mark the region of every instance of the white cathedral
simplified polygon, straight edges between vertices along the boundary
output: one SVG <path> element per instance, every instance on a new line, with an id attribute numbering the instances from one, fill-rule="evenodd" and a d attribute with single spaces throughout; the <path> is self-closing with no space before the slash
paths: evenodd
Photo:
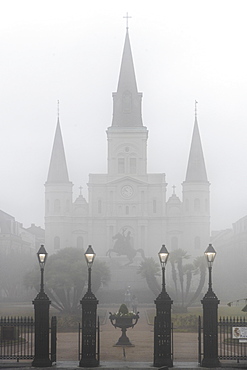
<path id="1" fill-rule="evenodd" d="M 108 153 L 107 164 L 107 174 L 90 174 L 88 184 L 88 202 L 81 193 L 77 199 L 73 201 L 72 183 L 69 178 L 59 118 L 57 124 L 47 180 L 45 184 L 45 244 L 48 252 L 52 253 L 67 247 L 75 247 L 86 249 L 88 245 L 92 245 L 97 255 L 105 256 L 108 250 L 116 247 L 115 243 L 118 237 L 123 237 L 135 251 L 142 249 L 147 257 L 156 255 L 164 243 L 169 251 L 181 248 L 187 251 L 192 256 L 202 255 L 209 242 L 210 234 L 210 193 L 203 153 L 196 114 L 185 180 L 182 184 L 182 201 L 174 193 L 168 200 L 166 196 L 167 183 L 164 173 L 147 173 L 147 151 L 148 129 L 143 125 L 142 116 L 142 93 L 138 92 L 130 44 L 128 29 L 127 29 L 117 90 L 113 95 L 113 116 L 111 126 L 107 128 Z"/>

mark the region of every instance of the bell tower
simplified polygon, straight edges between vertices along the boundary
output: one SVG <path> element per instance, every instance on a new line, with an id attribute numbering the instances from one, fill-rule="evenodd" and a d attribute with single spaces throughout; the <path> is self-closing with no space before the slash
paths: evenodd
<path id="1" fill-rule="evenodd" d="M 108 149 L 108 174 L 112 176 L 135 175 L 146 175 L 147 171 L 147 145 L 148 133 L 147 128 L 143 126 L 141 109 L 142 101 L 142 93 L 138 92 L 130 43 L 128 29 L 127 29 L 123 53 L 118 84 L 117 92 L 113 93 L 113 113 L 112 126 L 107 129 Z"/>
<path id="2" fill-rule="evenodd" d="M 184 225 L 184 246 L 183 248 L 191 251 L 195 254 L 201 255 L 206 245 L 208 245 L 210 234 L 210 192 L 209 190 L 210 184 L 208 180 L 201 141 L 197 118 L 197 109 L 195 109 L 195 119 L 191 145 L 186 175 L 186 178 L 182 185 L 183 187 L 183 203 Z M 195 105 L 196 108 L 197 101 Z"/>
<path id="3" fill-rule="evenodd" d="M 73 184 L 69 180 L 64 148 L 60 124 L 58 116 L 57 124 L 53 146 L 50 163 L 47 180 L 45 184 L 45 244 L 49 253 L 53 253 L 60 249 L 71 246 L 71 240 L 72 234 L 71 230 L 72 224 L 72 188 Z"/>

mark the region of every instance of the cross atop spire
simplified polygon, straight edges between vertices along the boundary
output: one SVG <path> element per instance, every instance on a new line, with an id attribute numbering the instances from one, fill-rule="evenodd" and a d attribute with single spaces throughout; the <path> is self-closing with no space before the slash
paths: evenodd
<path id="1" fill-rule="evenodd" d="M 82 191 L 83 187 L 81 186 L 79 187 L 80 193 L 80 197 L 82 195 Z"/>
<path id="2" fill-rule="evenodd" d="M 172 186 L 173 190 L 173 195 L 176 195 L 175 191 L 176 187 L 175 185 Z"/>
<path id="3" fill-rule="evenodd" d="M 59 112 L 60 114 L 59 107 L 59 100 L 57 100 L 57 116 L 59 120 Z"/>
<path id="4" fill-rule="evenodd" d="M 133 18 L 127 14 L 129 13 L 127 11 L 126 16 L 122 17 L 126 19 L 126 29 L 127 31 L 129 27 L 128 26 L 128 22 L 129 18 Z"/>
<path id="5" fill-rule="evenodd" d="M 197 105 L 198 103 L 195 99 L 195 118 L 197 118 Z"/>

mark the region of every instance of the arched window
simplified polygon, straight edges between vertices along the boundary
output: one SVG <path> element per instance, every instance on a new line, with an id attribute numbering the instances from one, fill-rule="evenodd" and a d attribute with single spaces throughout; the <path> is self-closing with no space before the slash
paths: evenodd
<path id="1" fill-rule="evenodd" d="M 110 214 L 112 214 L 113 210 L 113 191 L 110 191 L 110 203 L 109 201 Z"/>
<path id="2" fill-rule="evenodd" d="M 196 249 L 200 249 L 201 247 L 201 241 L 199 236 L 196 236 L 194 242 L 194 248 Z"/>
<path id="3" fill-rule="evenodd" d="M 144 249 L 145 249 L 146 243 L 146 238 L 147 240 L 146 235 L 146 228 L 143 224 L 141 227 L 141 232 L 140 236 L 141 242 L 141 248 Z"/>
<path id="4" fill-rule="evenodd" d="M 171 250 L 173 251 L 177 249 L 178 249 L 178 238 L 174 236 L 171 238 Z"/>
<path id="5" fill-rule="evenodd" d="M 132 215 L 135 216 L 136 216 L 136 206 L 132 206 Z"/>
<path id="6" fill-rule="evenodd" d="M 59 250 L 60 248 L 60 239 L 57 235 L 54 239 L 54 250 Z"/>
<path id="7" fill-rule="evenodd" d="M 56 199 L 54 203 L 54 212 L 56 213 L 60 213 L 61 208 L 60 204 L 60 200 L 58 199 Z"/>
<path id="8" fill-rule="evenodd" d="M 194 201 L 194 210 L 195 212 L 199 212 L 200 210 L 200 199 L 196 198 Z"/>
<path id="9" fill-rule="evenodd" d="M 83 249 L 84 242 L 83 241 L 83 237 L 82 236 L 78 236 L 77 239 L 76 245 L 78 249 Z"/>
<path id="10" fill-rule="evenodd" d="M 49 213 L 50 204 L 48 198 L 46 201 L 46 212 Z"/>
<path id="11" fill-rule="evenodd" d="M 145 196 L 144 191 L 141 191 L 141 213 L 143 216 L 144 212 Z"/>
<path id="12" fill-rule="evenodd" d="M 66 200 L 66 212 L 69 212 L 70 210 L 70 201 L 68 200 Z"/>
<path id="13" fill-rule="evenodd" d="M 130 158 L 129 164 L 130 166 L 130 172 L 131 174 L 135 174 L 137 172 L 136 169 L 137 169 L 136 162 L 136 158 Z"/>
<path id="14" fill-rule="evenodd" d="M 157 204 L 156 199 L 153 199 L 153 213 L 156 213 L 157 211 Z"/>
<path id="15" fill-rule="evenodd" d="M 189 201 L 187 198 L 185 201 L 185 211 L 188 212 L 189 212 Z"/>
<path id="16" fill-rule="evenodd" d="M 130 113 L 132 109 L 132 96 L 130 92 L 129 91 L 125 91 L 123 95 L 122 102 L 123 112 L 126 113 Z"/>
<path id="17" fill-rule="evenodd" d="M 102 212 L 102 200 L 100 199 L 98 199 L 98 214 L 101 214 Z"/>
<path id="18" fill-rule="evenodd" d="M 118 173 L 120 174 L 124 174 L 125 172 L 125 159 L 123 158 L 118 158 Z"/>

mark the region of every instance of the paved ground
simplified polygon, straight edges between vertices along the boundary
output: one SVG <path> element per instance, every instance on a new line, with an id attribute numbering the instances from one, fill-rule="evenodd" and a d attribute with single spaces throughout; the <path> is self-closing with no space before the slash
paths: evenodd
<path id="1" fill-rule="evenodd" d="M 127 330 L 127 335 L 134 346 L 132 347 L 116 347 L 114 346 L 121 334 L 121 330 L 118 328 L 115 329 L 110 322 L 107 315 L 106 322 L 101 326 L 100 337 L 100 357 L 101 361 L 118 361 L 153 362 L 153 339 L 154 335 L 153 330 L 153 326 L 148 324 L 145 308 L 140 308 L 140 318 L 136 326 Z M 174 333 L 174 361 L 197 362 L 198 357 L 197 342 L 197 333 Z M 57 361 L 76 361 L 78 358 L 78 333 L 58 333 L 57 338 Z M 114 311 L 114 309 L 107 309 L 107 311 Z"/>

